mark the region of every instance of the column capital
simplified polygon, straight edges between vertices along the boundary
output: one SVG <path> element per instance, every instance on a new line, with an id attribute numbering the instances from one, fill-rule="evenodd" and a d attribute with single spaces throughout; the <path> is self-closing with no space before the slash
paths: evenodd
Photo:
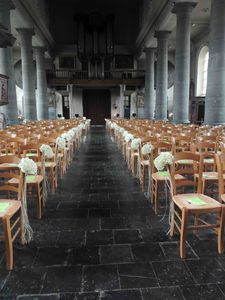
<path id="1" fill-rule="evenodd" d="M 24 35 L 28 36 L 32 36 L 35 35 L 35 32 L 33 28 L 16 28 L 17 32 L 21 35 L 26 36 Z"/>
<path id="2" fill-rule="evenodd" d="M 155 31 L 154 37 L 156 37 L 158 39 L 168 39 L 168 38 L 171 33 L 171 31 Z"/>
<path id="3" fill-rule="evenodd" d="M 182 13 L 191 13 L 194 8 L 195 8 L 198 3 L 198 1 L 187 1 L 183 2 L 179 2 L 175 3 L 171 11 L 173 12 L 171 13 L 177 14 L 181 12 Z"/>

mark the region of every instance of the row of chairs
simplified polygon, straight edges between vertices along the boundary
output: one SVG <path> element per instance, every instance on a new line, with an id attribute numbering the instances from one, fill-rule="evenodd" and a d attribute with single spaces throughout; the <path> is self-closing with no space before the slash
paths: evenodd
<path id="1" fill-rule="evenodd" d="M 165 202 L 165 186 L 168 187 L 172 198 L 171 207 L 171 222 L 170 233 L 173 237 L 175 227 L 180 233 L 180 254 L 183 259 L 186 255 L 185 250 L 186 230 L 193 230 L 195 233 L 202 228 L 214 228 L 218 234 L 218 249 L 219 253 L 223 253 L 224 207 L 222 203 L 224 198 L 224 166 L 225 162 L 224 137 L 224 128 L 221 126 L 214 127 L 210 126 L 176 125 L 165 122 L 158 122 L 143 120 L 136 120 L 132 121 L 124 120 L 106 120 L 107 129 L 114 137 L 120 151 L 126 161 L 134 176 L 138 175 L 143 192 L 145 188 L 146 177 L 148 182 L 148 189 L 153 208 L 156 214 L 160 212 L 159 203 L 159 198 L 163 195 Z M 165 151 L 171 153 L 174 158 L 173 164 L 163 171 L 157 171 L 153 162 L 160 153 Z M 199 217 L 203 214 L 215 214 L 218 218 L 212 218 L 214 222 L 209 222 Z M 142 149 L 144 145 L 151 145 L 151 150 L 149 154 L 143 154 Z M 124 131 L 132 135 L 132 139 L 125 140 L 124 135 Z M 140 139 L 137 147 L 132 147 L 132 140 Z M 191 214 L 194 218 L 194 224 L 189 225 L 188 220 Z M 215 186 L 219 186 L 217 191 L 215 188 L 208 191 L 208 185 Z M 197 200 L 197 204 L 193 204 L 194 200 L 188 201 L 189 198 Z M 218 194 L 216 199 L 215 195 L 216 190 Z M 212 197 L 208 197 L 210 192 Z"/>
<path id="2" fill-rule="evenodd" d="M 63 175 L 69 166 L 76 152 L 79 148 L 83 136 L 86 135 L 90 127 L 90 121 L 84 121 L 86 122 L 70 120 L 50 121 L 34 122 L 21 126 L 12 126 L 0 132 L 0 218 L 3 228 L 2 235 L 0 239 L 5 241 L 6 247 L 6 265 L 8 270 L 13 270 L 13 243 L 17 236 L 19 236 L 23 245 L 25 243 L 24 236 L 23 212 L 24 206 L 24 197 L 36 196 L 36 203 L 37 209 L 36 218 L 41 219 L 43 215 L 43 210 L 45 205 L 46 187 L 45 183 L 50 180 L 51 192 L 54 193 L 57 187 L 58 174 Z M 19 167 L 20 160 L 26 157 L 31 158 L 37 164 L 38 174 L 25 176 Z M 60 148 L 57 139 L 63 134 L 76 127 L 79 128 L 71 139 L 66 141 L 64 148 Z M 40 149 L 43 144 L 51 146 L 53 154 L 53 158 L 46 158 Z"/>

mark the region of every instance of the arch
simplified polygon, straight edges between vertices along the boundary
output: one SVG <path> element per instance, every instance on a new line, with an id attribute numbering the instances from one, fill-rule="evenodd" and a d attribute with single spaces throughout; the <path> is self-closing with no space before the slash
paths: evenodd
<path id="1" fill-rule="evenodd" d="M 199 53 L 197 64 L 197 96 L 205 96 L 206 94 L 207 81 L 208 67 L 209 53 L 209 49 L 206 45 L 202 47 Z"/>

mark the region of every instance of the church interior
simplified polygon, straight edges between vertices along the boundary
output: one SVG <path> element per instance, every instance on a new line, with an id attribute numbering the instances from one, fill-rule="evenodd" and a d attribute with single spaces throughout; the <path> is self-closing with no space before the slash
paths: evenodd
<path id="1" fill-rule="evenodd" d="M 0 0 L 0 299 L 14 300 L 88 300 L 225 299 L 225 258 L 224 253 L 225 197 L 225 0 L 10 0 Z"/>

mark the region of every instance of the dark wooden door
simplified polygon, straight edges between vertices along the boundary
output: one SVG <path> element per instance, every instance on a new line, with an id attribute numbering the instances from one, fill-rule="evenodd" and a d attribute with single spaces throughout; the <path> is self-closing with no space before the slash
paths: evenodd
<path id="1" fill-rule="evenodd" d="M 69 100 L 69 96 L 62 96 L 63 113 L 63 117 L 66 119 L 69 119 L 70 117 L 70 113 Z"/>
<path id="2" fill-rule="evenodd" d="M 105 123 L 105 118 L 110 118 L 111 116 L 111 99 L 110 90 L 83 90 L 83 115 L 88 118 L 92 120 L 91 124 L 96 125 L 104 125 Z"/>

